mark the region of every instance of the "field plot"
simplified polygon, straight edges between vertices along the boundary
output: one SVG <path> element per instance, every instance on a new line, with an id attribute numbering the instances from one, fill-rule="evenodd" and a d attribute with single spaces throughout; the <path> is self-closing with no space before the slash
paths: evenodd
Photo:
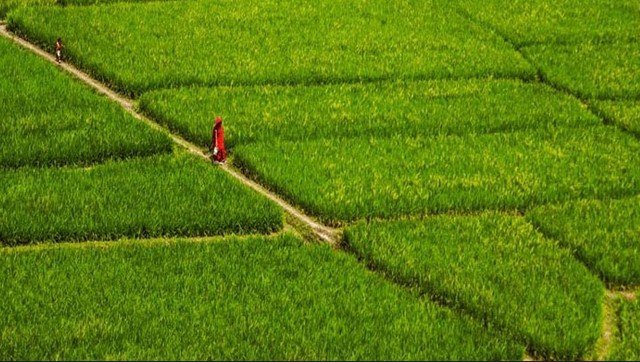
<path id="1" fill-rule="evenodd" d="M 467 77 L 534 77 L 535 71 L 517 52 L 499 37 L 466 20 L 445 2 L 431 1 L 411 3 L 380 0 L 318 1 L 243 0 L 207 1 L 203 0 L 136 4 L 123 3 L 98 7 L 60 8 L 56 7 L 21 9 L 11 13 L 8 19 L 9 28 L 50 50 L 56 36 L 67 38 L 67 53 L 73 62 L 123 93 L 138 95 L 148 90 L 188 85 L 203 85 L 321 83 L 397 78 L 401 79 Z"/>
<path id="2" fill-rule="evenodd" d="M 617 0 L 613 1 L 591 0 L 558 0 L 554 1 L 540 0 L 487 0 L 483 1 L 469 0 L 456 0 L 460 7 L 471 17 L 494 29 L 514 43 L 519 46 L 537 43 L 576 43 L 585 41 L 608 42 L 615 40 L 640 40 L 640 34 L 637 30 L 640 26 L 640 7 L 636 0 Z"/>
<path id="3" fill-rule="evenodd" d="M 59 71 L 46 62 L 4 39 L 0 39 L 0 98 L 2 102 L 0 113 L 0 167 L 17 167 L 31 165 L 91 164 L 110 158 L 122 158 L 171 152 L 171 141 L 166 135 L 152 129 L 136 120 L 119 107 Z"/>
<path id="4" fill-rule="evenodd" d="M 228 238 L 212 242 L 191 242 L 183 241 L 156 243 L 127 242 L 110 247 L 60 248 L 28 251 L 0 249 L 0 286 L 5 293 L 0 308 L 0 333 L 3 337 L 0 359 L 132 359 L 136 360 L 175 359 L 197 360 L 206 359 L 290 360 L 359 359 L 389 360 L 410 359 L 516 360 L 523 356 L 523 348 L 480 327 L 480 323 L 435 306 L 369 272 L 352 257 L 322 245 L 302 246 L 300 240 L 286 234 L 275 237 Z"/>
<path id="5" fill-rule="evenodd" d="M 169 1 L 167 0 L 3 0 L 0 4 L 0 19 L 4 18 L 9 11 L 17 7 L 30 6 L 59 5 L 59 6 L 78 5 L 88 5 L 105 4 L 119 2 L 131 2 L 136 3 L 136 2 L 159 1 Z"/>
<path id="6" fill-rule="evenodd" d="M 640 137 L 640 101 L 595 101 L 591 103 L 596 109 L 600 113 L 607 119 L 624 129 L 634 133 Z"/>
<path id="7" fill-rule="evenodd" d="M 2 0 L 0 3 L 0 19 L 4 19 L 9 11 L 18 7 L 31 6 L 54 5 L 58 0 Z"/>
<path id="8" fill-rule="evenodd" d="M 616 99 L 640 99 L 640 84 L 637 80 L 640 76 L 640 43 L 619 43 L 598 45 L 589 43 L 575 45 L 544 45 L 527 47 L 522 50 L 526 57 L 539 67 L 547 80 L 557 86 L 568 90 L 575 94 L 585 98 Z"/>
<path id="9" fill-rule="evenodd" d="M 583 201 L 571 202 L 561 205 L 551 205 L 534 209 L 527 216 L 546 235 L 558 239 L 606 281 L 618 284 L 640 284 L 640 196 L 628 199 L 605 201 Z"/>
<path id="10" fill-rule="evenodd" d="M 119 237 L 180 236 L 215 235 L 233 233 L 269 233 L 282 227 L 283 219 L 282 211 L 274 204 L 240 184 L 230 176 L 186 154 L 179 154 L 175 156 L 161 156 L 122 162 L 111 162 L 88 169 L 25 169 L 7 171 L 0 174 L 0 241 L 8 245 L 41 241 L 114 239 Z"/>
<path id="11" fill-rule="evenodd" d="M 632 136 L 613 127 L 598 126 L 583 129 L 579 128 L 464 136 L 417 137 L 365 138 L 295 142 L 258 143 L 236 146 L 234 150 L 234 163 L 322 220 L 333 224 L 365 218 L 381 217 L 385 218 L 448 211 L 527 208 L 533 205 L 575 198 L 619 196 L 640 192 L 640 143 Z"/>
<path id="12" fill-rule="evenodd" d="M 615 361 L 631 360 L 640 360 L 640 299 L 636 298 L 635 300 L 619 300 L 620 306 L 618 311 L 620 320 L 619 325 L 619 341 L 615 345 L 612 352 L 607 359 Z"/>
<path id="13" fill-rule="evenodd" d="M 483 214 L 478 216 L 438 216 L 419 221 L 360 223 L 348 228 L 345 233 L 345 242 L 368 263 L 382 270 L 390 277 L 405 284 L 418 286 L 425 292 L 444 299 L 448 303 L 465 308 L 512 333 L 516 338 L 524 340 L 539 354 L 567 359 L 579 357 L 589 350 L 599 335 L 602 318 L 603 284 L 568 253 L 553 242 L 545 239 L 521 218 L 494 214 Z"/>
<path id="14" fill-rule="evenodd" d="M 601 124 L 600 120 L 585 109 L 576 99 L 555 91 L 545 86 L 508 80 L 495 81 L 483 80 L 438 81 L 416 82 L 380 82 L 364 84 L 348 84 L 317 86 L 278 86 L 199 88 L 157 91 L 146 93 L 140 98 L 140 107 L 145 113 L 196 143 L 207 146 L 210 141 L 213 115 L 223 116 L 231 145 L 276 139 L 303 141 L 322 138 L 339 138 L 361 136 L 387 137 L 391 135 L 424 135 L 477 133 L 544 128 L 551 126 L 578 126 Z"/>

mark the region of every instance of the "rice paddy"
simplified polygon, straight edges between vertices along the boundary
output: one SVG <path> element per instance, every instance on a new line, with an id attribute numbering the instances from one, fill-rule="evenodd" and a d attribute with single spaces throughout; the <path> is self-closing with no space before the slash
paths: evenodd
<path id="1" fill-rule="evenodd" d="M 63 63 L 58 67 L 0 38 L 0 295 L 0 360 L 45 359 L 423 360 L 609 359 L 637 360 L 637 299 L 639 240 L 640 153 L 638 100 L 640 4 L 635 0 L 483 1 L 257 0 L 123 1 L 101 0 L 7 0 L 0 2 L 0 15 L 9 31 L 51 53 L 56 37 L 64 39 Z M 209 146 L 214 117 L 223 116 L 229 160 L 225 166 L 210 165 L 201 157 Z M 128 99 L 124 109 L 67 74 L 72 66 Z M 159 132 L 130 114 L 143 114 L 166 129 Z M 269 191 L 252 191 L 249 179 Z M 320 230 L 330 230 L 331 238 L 314 235 Z"/>

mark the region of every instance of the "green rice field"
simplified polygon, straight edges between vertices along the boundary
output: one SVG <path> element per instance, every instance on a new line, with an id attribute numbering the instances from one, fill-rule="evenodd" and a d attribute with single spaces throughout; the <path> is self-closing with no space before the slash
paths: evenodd
<path id="1" fill-rule="evenodd" d="M 572 202 L 560 205 L 545 206 L 534 209 L 527 217 L 547 235 L 552 236 L 565 244 L 587 265 L 609 282 L 625 285 L 640 285 L 640 263 L 636 263 L 640 257 L 640 198 L 634 197 L 627 199 L 600 201 L 591 200 Z"/>
<path id="2" fill-rule="evenodd" d="M 201 236 L 234 233 L 269 233 L 282 227 L 283 217 L 281 210 L 274 205 L 238 183 L 225 173 L 211 168 L 187 154 L 179 154 L 175 156 L 163 156 L 123 162 L 110 162 L 87 169 L 80 168 L 52 169 L 23 169 L 0 173 L 0 242 L 7 244 L 30 243 L 37 241 L 87 240 L 112 239 L 125 236 L 134 237 L 175 236 Z"/>
<path id="3" fill-rule="evenodd" d="M 98 96 L 87 87 L 68 77 L 42 60 L 4 39 L 0 39 L 0 97 L 2 101 L 0 129 L 0 167 L 11 168 L 26 166 L 36 166 L 78 164 L 90 164 L 112 158 L 122 158 L 171 152 L 171 141 L 167 136 L 140 123 L 118 106 Z"/>
<path id="4" fill-rule="evenodd" d="M 483 1 L 467 0 L 457 0 L 462 11 L 470 17 L 484 24 L 487 28 L 494 29 L 513 43 L 518 46 L 537 44 L 563 44 L 578 43 L 586 41 L 605 43 L 618 40 L 638 42 L 640 35 L 636 30 L 640 24 L 640 4 L 634 0 L 605 1 L 599 0 L 585 0 L 581 1 L 567 0 L 548 1 L 544 0 L 487 0 Z"/>
<path id="5" fill-rule="evenodd" d="M 487 331 L 473 318 L 458 315 L 410 292 L 366 270 L 355 258 L 322 245 L 305 246 L 294 236 L 287 234 L 279 236 L 213 239 L 209 241 L 163 240 L 149 242 L 127 241 L 115 246 L 59 247 L 52 249 L 0 250 L 0 285 L 5 293 L 0 309 L 1 359 L 273 359 L 277 360 L 294 359 L 520 359 L 524 351 L 520 344 L 503 339 L 495 331 Z"/>
<path id="6" fill-rule="evenodd" d="M 140 108 L 148 115 L 195 143 L 205 145 L 210 141 L 210 129 L 214 113 L 222 115 L 229 130 L 229 142 L 233 145 L 275 139 L 302 141 L 335 138 L 348 138 L 360 136 L 383 137 L 394 135 L 423 135 L 427 136 L 453 134 L 488 133 L 545 128 L 555 126 L 579 127 L 600 124 L 600 120 L 574 98 L 541 85 L 508 80 L 492 81 L 480 80 L 440 81 L 418 82 L 380 82 L 361 84 L 314 86 L 275 86 L 206 88 L 187 88 L 176 90 L 164 90 L 145 93 L 140 99 Z"/>
<path id="7" fill-rule="evenodd" d="M 422 0 L 0 0 L 0 251 L 0 360 L 635 360 L 639 359 L 640 210 L 640 3 L 636 0 Z M 214 119 L 222 116 L 229 159 L 221 166 L 207 160 Z M 49 61 L 11 40 L 7 32 L 52 54 L 58 36 L 64 44 L 62 65 Z"/>
<path id="8" fill-rule="evenodd" d="M 598 336 L 602 317 L 600 307 L 603 297 L 602 283 L 581 264 L 551 241 L 545 239 L 520 218 L 495 214 L 456 217 L 440 216 L 419 221 L 379 222 L 368 224 L 361 223 L 346 229 L 345 241 L 364 261 L 381 269 L 392 279 L 408 285 L 415 285 L 426 293 L 435 295 L 454 305 L 460 305 L 481 317 L 499 325 L 517 338 L 523 339 L 539 353 L 565 358 L 575 358 L 585 352 Z"/>
<path id="9" fill-rule="evenodd" d="M 640 136 L 640 102 L 636 101 L 594 101 L 593 107 L 602 114 L 605 119 L 612 123 L 617 125 L 621 128 Z"/>
<path id="10" fill-rule="evenodd" d="M 250 143 L 235 148 L 234 163 L 259 180 L 326 222 L 339 224 L 364 218 L 391 218 L 408 215 L 421 215 L 432 213 L 489 210 L 522 210 L 534 205 L 575 198 L 631 195 L 640 191 L 640 169 L 629 165 L 640 165 L 640 145 L 636 138 L 610 127 L 598 126 L 586 128 L 561 128 L 531 132 L 500 133 L 481 135 L 425 137 L 357 138 L 342 140 L 320 140 L 305 142 Z M 273 154 L 282 155 L 274 159 Z"/>
<path id="11" fill-rule="evenodd" d="M 7 16 L 10 29 L 50 49 L 50 39 L 58 35 L 70 40 L 67 44 L 69 58 L 116 89 L 134 96 L 152 89 L 189 85 L 280 84 L 308 84 L 396 78 L 405 79 L 500 76 L 534 77 L 533 68 L 501 38 L 465 19 L 451 6 L 439 1 L 410 2 L 366 1 L 349 1 L 336 7 L 333 0 L 312 2 L 263 0 L 198 1 L 157 2 L 139 4 L 123 3 L 106 6 L 71 8 L 21 8 Z M 145 56 L 133 57 L 128 55 L 141 53 Z M 86 23 L 92 24 L 90 29 L 85 28 Z"/>
<path id="12" fill-rule="evenodd" d="M 610 99 L 638 99 L 640 95 L 640 86 L 637 81 L 640 74 L 640 43 L 622 43 L 602 44 L 582 43 L 578 45 L 541 45 L 524 48 L 523 52 L 534 64 L 538 65 L 544 77 L 551 83 L 583 98 Z"/>
<path id="13" fill-rule="evenodd" d="M 638 298 L 631 300 L 619 300 L 618 312 L 620 316 L 619 330 L 618 335 L 619 342 L 609 357 L 610 360 L 636 360 L 640 358 L 640 303 Z"/>

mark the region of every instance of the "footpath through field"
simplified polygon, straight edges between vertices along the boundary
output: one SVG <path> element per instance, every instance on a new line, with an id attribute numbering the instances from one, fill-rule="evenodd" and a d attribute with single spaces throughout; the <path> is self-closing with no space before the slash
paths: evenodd
<path id="1" fill-rule="evenodd" d="M 60 67 L 105 96 L 121 105 L 127 111 L 137 119 L 144 122 L 153 128 L 159 130 L 168 134 L 173 141 L 190 152 L 208 161 L 208 158 L 201 148 L 179 136 L 170 132 L 166 129 L 148 118 L 140 114 L 136 111 L 132 100 L 128 98 L 116 93 L 103 84 L 94 79 L 84 72 L 67 63 L 57 64 L 54 56 L 48 53 L 29 42 L 16 36 L 8 31 L 5 23 L 0 23 L 0 34 L 9 39 L 28 49 L 39 56 Z M 262 186 L 248 178 L 239 171 L 228 165 L 225 164 L 218 166 L 223 170 L 235 178 L 243 184 L 253 189 L 260 194 L 275 202 L 289 214 L 306 226 L 310 228 L 319 239 L 333 245 L 337 245 L 339 239 L 337 231 L 316 221 Z"/>

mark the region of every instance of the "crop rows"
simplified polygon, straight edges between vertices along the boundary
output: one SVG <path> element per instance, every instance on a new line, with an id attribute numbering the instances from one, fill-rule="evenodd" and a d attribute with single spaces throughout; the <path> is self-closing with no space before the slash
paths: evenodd
<path id="1" fill-rule="evenodd" d="M 584 98 L 617 99 L 640 99 L 640 86 L 637 80 L 640 76 L 640 43 L 622 43 L 604 44 L 582 43 L 575 45 L 542 45 L 527 47 L 522 50 L 526 57 L 539 67 L 546 80 L 557 86 L 568 90 L 575 94 Z"/>
<path id="2" fill-rule="evenodd" d="M 179 153 L 177 155 L 161 156 L 117 162 L 110 162 L 87 169 L 78 168 L 60 169 L 27 169 L 13 170 L 0 173 L 0 242 L 10 245 L 43 241 L 86 240 L 114 239 L 119 237 L 194 236 L 228 234 L 267 233 L 280 229 L 283 223 L 282 211 L 274 204 L 250 190 L 222 171 L 212 168 L 204 162 L 199 162 L 190 155 Z"/>
<path id="3" fill-rule="evenodd" d="M 70 60 L 123 93 L 137 95 L 152 89 L 191 85 L 331 83 L 378 79 L 391 79 L 486 77 L 516 77 L 533 78 L 535 72 L 522 56 L 496 35 L 468 21 L 449 4 L 437 1 L 401 2 L 355 0 L 337 3 L 331 0 L 309 2 L 270 0 L 157 2 L 141 4 L 120 3 L 107 6 L 23 8 L 12 12 L 8 17 L 9 28 L 50 50 L 57 35 L 67 39 L 67 53 Z"/>
<path id="4" fill-rule="evenodd" d="M 259 141 L 284 140 L 306 141 L 322 138 L 349 138 L 358 136 L 387 137 L 391 135 L 424 135 L 482 133 L 547 128 L 553 126 L 588 126 L 600 124 L 600 120 L 584 108 L 576 99 L 537 84 L 529 84 L 518 81 L 498 81 L 478 80 L 440 81 L 385 82 L 315 86 L 278 86 L 191 88 L 155 91 L 144 94 L 140 99 L 140 107 L 147 114 L 188 139 L 203 146 L 209 144 L 213 115 L 223 115 L 231 146 Z"/>
<path id="5" fill-rule="evenodd" d="M 582 260 L 605 280 L 617 284 L 624 284 L 633 285 L 640 284 L 640 216 L 640 197 L 635 197 L 627 199 L 604 201 L 582 201 L 570 202 L 560 205 L 551 205 L 534 209 L 527 215 L 545 234 L 558 239 L 565 246 L 569 248 Z"/>
<path id="6" fill-rule="evenodd" d="M 557 0 L 553 1 L 541 0 L 487 0 L 483 1 L 469 0 L 456 0 L 458 4 L 463 11 L 471 17 L 494 29 L 518 46 L 545 43 L 577 43 L 586 41 L 595 42 L 609 42 L 619 40 L 623 41 L 640 40 L 640 34 L 637 30 L 640 26 L 640 6 L 637 0 L 617 0 L 613 1 L 593 0 Z"/>
<path id="7" fill-rule="evenodd" d="M 607 119 L 623 129 L 634 133 L 638 136 L 640 136 L 640 101 L 592 101 L 592 106 Z"/>
<path id="8" fill-rule="evenodd" d="M 446 360 L 516 360 L 523 356 L 523 348 L 515 343 L 502 340 L 470 318 L 459 316 L 426 300 L 422 300 L 368 271 L 352 257 L 322 245 L 305 245 L 290 234 L 274 237 L 227 238 L 215 241 L 126 242 L 110 247 L 59 248 L 29 251 L 0 249 L 0 286 L 3 291 L 3 301 L 0 305 L 1 359 L 95 359 L 280 360 L 369 359 L 384 360 L 425 359 Z"/>
<path id="9" fill-rule="evenodd" d="M 348 228 L 345 233 L 346 242 L 363 259 L 404 284 L 416 286 L 426 293 L 443 298 L 447 302 L 465 308 L 512 333 L 517 338 L 523 339 L 539 354 L 563 358 L 574 358 L 583 354 L 599 336 L 602 316 L 601 306 L 604 295 L 603 285 L 566 251 L 534 231 L 532 227 L 520 218 L 495 214 L 484 214 L 479 216 L 441 216 L 428 218 L 422 221 L 407 221 L 360 223 Z"/>
<path id="10" fill-rule="evenodd" d="M 171 141 L 166 135 L 151 129 L 135 119 L 116 105 L 97 95 L 86 87 L 64 75 L 45 61 L 10 43 L 5 39 L 0 39 L 0 97 L 2 104 L 0 111 L 0 167 L 11 167 L 74 164 L 89 164 L 112 158 L 123 158 L 171 152 Z"/>
<path id="11" fill-rule="evenodd" d="M 598 126 L 574 129 L 562 128 L 536 131 L 463 136 L 363 138 L 301 142 L 276 141 L 271 143 L 258 143 L 235 146 L 234 163 L 321 219 L 334 224 L 363 218 L 392 217 L 449 211 L 526 208 L 538 204 L 584 197 L 606 197 L 632 194 L 640 190 L 640 145 L 635 138 L 612 127 Z"/>

